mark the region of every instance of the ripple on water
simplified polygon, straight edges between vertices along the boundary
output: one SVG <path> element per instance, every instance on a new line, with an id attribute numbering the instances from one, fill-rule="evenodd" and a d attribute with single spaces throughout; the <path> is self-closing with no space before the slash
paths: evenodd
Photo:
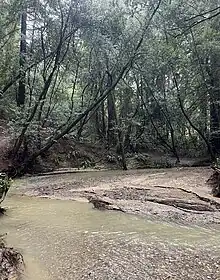
<path id="1" fill-rule="evenodd" d="M 162 223 L 151 222 L 134 216 L 121 213 L 94 211 L 89 204 L 84 203 L 23 197 L 11 197 L 4 204 L 9 208 L 8 215 L 1 220 L 1 231 L 8 233 L 8 243 L 20 249 L 25 257 L 28 269 L 28 279 L 32 280 L 75 279 L 151 279 L 220 279 L 219 268 L 219 259 L 220 245 L 218 230 L 206 229 L 197 227 L 192 228 Z"/>

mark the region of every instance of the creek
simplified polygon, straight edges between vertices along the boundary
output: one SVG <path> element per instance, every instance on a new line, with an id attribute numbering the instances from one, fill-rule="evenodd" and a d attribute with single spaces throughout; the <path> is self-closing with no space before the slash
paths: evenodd
<path id="1" fill-rule="evenodd" d="M 104 211 L 94 210 L 90 204 L 84 202 L 80 202 L 28 197 L 16 195 L 10 195 L 2 205 L 8 209 L 7 214 L 1 220 L 0 233 L 7 233 L 7 243 L 20 250 L 24 257 L 27 269 L 25 278 L 30 280 L 89 279 L 192 279 L 190 278 L 175 278 L 178 271 L 174 271 L 178 261 L 189 266 L 188 270 L 180 265 L 180 270 L 183 269 L 182 274 L 190 272 L 190 265 L 194 262 L 193 257 L 210 251 L 213 257 L 219 256 L 220 249 L 219 232 L 218 228 L 213 229 L 197 227 L 186 227 L 173 224 L 149 221 L 140 217 L 111 211 Z"/>

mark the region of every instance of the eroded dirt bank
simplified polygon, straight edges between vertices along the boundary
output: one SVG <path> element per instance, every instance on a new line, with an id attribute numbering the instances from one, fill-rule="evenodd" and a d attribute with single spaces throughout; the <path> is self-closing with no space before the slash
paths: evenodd
<path id="1" fill-rule="evenodd" d="M 92 172 L 50 175 L 44 176 L 28 177 L 16 180 L 14 184 L 15 188 L 13 192 L 17 194 L 32 196 L 40 196 L 52 198 L 80 200 L 86 201 L 91 195 L 105 201 L 110 202 L 112 208 L 116 209 L 118 208 L 126 212 L 140 215 L 152 219 L 167 221 L 171 221 L 186 224 L 194 224 L 203 225 L 220 223 L 220 199 L 210 196 L 210 190 L 205 183 L 212 171 L 208 168 L 171 168 L 173 169 L 147 170 L 113 171 Z"/>
<path id="2" fill-rule="evenodd" d="M 21 275 L 23 274 L 24 270 L 24 262 L 22 257 L 20 253 L 13 248 L 7 247 L 1 235 L 0 236 L 0 280 L 17 280 L 21 279 Z"/>

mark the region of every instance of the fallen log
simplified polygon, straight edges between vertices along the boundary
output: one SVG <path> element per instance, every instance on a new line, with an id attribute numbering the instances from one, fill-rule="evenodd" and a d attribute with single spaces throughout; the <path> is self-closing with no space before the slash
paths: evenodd
<path id="1" fill-rule="evenodd" d="M 89 198 L 88 196 L 89 203 L 92 203 L 94 207 L 95 208 L 99 210 L 112 210 L 124 212 L 124 210 L 117 206 L 112 204 L 111 202 L 107 201 L 97 197 L 91 196 Z"/>

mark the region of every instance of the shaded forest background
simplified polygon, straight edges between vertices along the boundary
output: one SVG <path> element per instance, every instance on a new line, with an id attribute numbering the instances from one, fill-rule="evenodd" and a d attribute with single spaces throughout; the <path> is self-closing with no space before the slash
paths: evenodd
<path id="1" fill-rule="evenodd" d="M 184 157 L 200 158 L 207 157 L 212 161 L 217 161 L 220 151 L 220 1 L 138 0 L 109 0 L 105 1 L 85 0 L 32 0 L 28 1 L 2 0 L 0 6 L 0 116 L 2 126 L 5 126 L 10 139 L 7 155 L 11 168 L 16 168 L 16 173 L 24 173 L 37 161 L 43 162 L 51 149 L 55 146 L 67 153 L 69 157 L 77 158 L 76 143 L 84 144 L 87 150 L 97 148 L 96 152 L 103 156 L 103 150 L 115 152 L 123 169 L 127 168 L 126 159 L 135 154 L 153 152 L 174 157 L 177 164 Z M 112 156 L 107 152 L 105 156 L 111 162 Z"/>

